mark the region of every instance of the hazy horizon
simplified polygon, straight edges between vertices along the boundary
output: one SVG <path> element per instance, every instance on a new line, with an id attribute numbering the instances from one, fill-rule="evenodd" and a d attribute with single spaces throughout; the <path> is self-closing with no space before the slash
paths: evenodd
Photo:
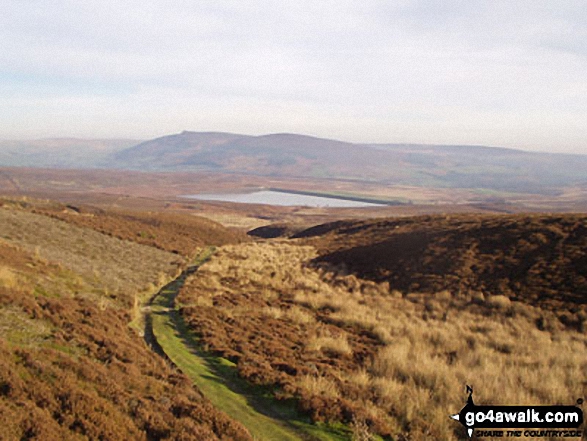
<path id="1" fill-rule="evenodd" d="M 198 133 L 228 133 L 238 135 L 255 137 L 259 136 L 280 135 L 284 134 L 298 136 L 313 137 L 332 141 L 345 142 L 358 145 L 404 145 L 423 146 L 472 147 L 502 149 L 516 150 L 529 152 L 562 154 L 573 155 L 587 155 L 587 151 L 555 151 L 523 148 L 509 147 L 494 145 L 466 144 L 449 144 L 427 143 L 409 143 L 379 142 L 373 143 L 369 142 L 351 141 L 345 139 L 321 137 L 304 133 L 292 133 L 282 132 L 253 134 L 217 131 L 202 131 L 186 130 L 181 132 L 165 134 L 151 138 L 140 139 L 136 138 L 111 138 L 103 137 L 99 138 L 85 137 L 66 137 L 68 136 L 11 139 L 5 138 L 0 138 L 0 142 L 27 142 L 58 141 L 73 141 L 77 140 L 84 141 L 132 141 L 138 144 L 160 138 L 179 134 L 183 132 Z"/>
<path id="2" fill-rule="evenodd" d="M 287 132 L 359 143 L 376 143 L 496 146 L 523 150 L 587 154 L 587 29 L 587 6 L 584 2 L 516 1 L 427 2 L 404 0 L 390 4 L 374 0 L 279 3 L 265 1 L 237 2 L 142 1 L 89 3 L 66 0 L 26 3 L 10 0 L 0 3 L 0 140 L 28 140 L 44 138 L 125 139 L 145 140 L 185 131 L 216 131 L 255 135 Z"/>

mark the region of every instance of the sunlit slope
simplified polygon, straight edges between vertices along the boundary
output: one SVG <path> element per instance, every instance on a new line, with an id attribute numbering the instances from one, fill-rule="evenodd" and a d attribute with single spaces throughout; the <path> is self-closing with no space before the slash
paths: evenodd
<path id="1" fill-rule="evenodd" d="M 477 404 L 572 404 L 585 393 L 587 361 L 584 356 L 587 339 L 585 332 L 560 322 L 559 313 L 497 295 L 484 297 L 473 291 L 399 292 L 387 282 L 376 283 L 348 273 L 344 267 L 324 266 L 317 268 L 312 261 L 317 255 L 314 248 L 283 240 L 224 246 L 181 287 L 177 302 L 185 322 L 212 354 L 221 355 L 235 363 L 240 376 L 259 386 L 264 386 L 280 399 L 292 400 L 313 420 L 347 424 L 357 439 L 368 439 L 373 434 L 417 441 L 463 439 L 463 428 L 447 416 L 460 411 L 465 401 L 464 384 L 474 384 Z"/>
<path id="2" fill-rule="evenodd" d="M 81 279 L 90 287 L 91 291 L 83 294 L 93 294 L 104 295 L 108 298 L 115 298 L 127 305 L 131 304 L 134 293 L 148 289 L 148 284 L 157 284 L 159 280 L 176 273 L 182 261 L 179 256 L 150 247 L 110 237 L 87 228 L 82 228 L 45 216 L 16 209 L 0 208 L 0 238 L 9 243 L 17 245 L 47 261 L 58 263 Z"/>
<path id="3" fill-rule="evenodd" d="M 169 366 L 161 357 L 151 351 L 136 331 L 129 326 L 138 302 L 177 272 L 183 261 L 178 255 L 147 246 L 110 237 L 87 228 L 82 228 L 51 218 L 4 205 L 0 212 L 0 439 L 30 439 L 56 440 L 65 439 L 231 439 L 251 439 L 244 429 L 216 409 L 193 388 L 190 381 Z"/>
<path id="4" fill-rule="evenodd" d="M 68 205 L 54 202 L 38 201 L 7 200 L 6 203 L 16 205 L 27 211 L 42 214 L 82 227 L 87 227 L 110 236 L 167 251 L 187 257 L 192 256 L 198 247 L 234 243 L 246 239 L 245 235 L 226 228 L 216 222 L 202 217 L 161 212 L 151 212 L 123 210 L 106 210 L 88 206 Z"/>

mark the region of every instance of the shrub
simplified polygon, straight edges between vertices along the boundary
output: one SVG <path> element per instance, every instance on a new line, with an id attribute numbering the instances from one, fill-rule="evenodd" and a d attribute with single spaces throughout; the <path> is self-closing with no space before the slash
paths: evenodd
<path id="1" fill-rule="evenodd" d="M 486 303 L 489 307 L 497 309 L 502 310 L 508 309 L 511 305 L 511 300 L 507 297 L 503 295 L 492 295 L 494 296 L 489 296 L 489 298 L 487 298 Z"/>
<path id="2" fill-rule="evenodd" d="M 348 342 L 346 336 L 341 335 L 336 337 L 326 336 L 320 337 L 316 337 L 310 340 L 307 347 L 311 351 L 316 351 L 331 352 L 335 354 L 348 355 L 352 354 L 352 349 Z"/>

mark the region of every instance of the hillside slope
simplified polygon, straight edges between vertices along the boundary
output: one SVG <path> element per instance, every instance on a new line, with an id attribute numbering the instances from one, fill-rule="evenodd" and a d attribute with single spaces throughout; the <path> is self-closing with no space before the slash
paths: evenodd
<path id="1" fill-rule="evenodd" d="M 250 440 L 246 430 L 215 408 L 193 387 L 188 379 L 173 369 L 160 357 L 149 349 L 141 337 L 129 325 L 140 301 L 176 274 L 184 260 L 176 254 L 109 236 L 46 216 L 27 211 L 18 205 L 5 204 L 0 211 L 0 438 L 9 440 L 28 439 L 50 440 L 113 439 L 145 440 L 156 439 L 201 439 Z"/>
<path id="2" fill-rule="evenodd" d="M 316 268 L 310 261 L 316 257 L 316 249 L 288 240 L 269 240 L 221 247 L 199 271 L 186 279 L 177 299 L 182 317 L 212 354 L 220 354 L 235 363 L 240 376 L 273 392 L 277 398 L 294 402 L 314 420 L 348 424 L 356 439 L 372 439 L 369 434 L 378 434 L 396 440 L 461 440 L 466 438 L 463 428 L 447 416 L 460 410 L 465 399 L 464 385 L 474 383 L 478 404 L 570 404 L 587 392 L 587 360 L 584 355 L 587 336 L 584 331 L 563 325 L 557 317 L 558 313 L 498 296 L 473 299 L 446 291 L 400 295 L 392 290 L 387 282 L 375 283 L 332 267 Z"/>
<path id="3" fill-rule="evenodd" d="M 433 292 L 448 289 L 455 293 L 478 291 L 488 294 L 503 294 L 515 300 L 555 307 L 572 307 L 587 304 L 587 217 L 583 215 L 509 215 L 493 216 L 458 215 L 454 216 L 429 216 L 399 219 L 384 219 L 359 222 L 337 222 L 314 227 L 295 235 L 319 248 L 320 257 L 316 261 L 346 265 L 351 272 L 379 282 L 388 281 L 391 287 L 405 292 L 414 291 Z"/>
<path id="4" fill-rule="evenodd" d="M 222 245 L 246 240 L 246 235 L 230 230 L 215 222 L 202 217 L 161 212 L 150 212 L 123 210 L 106 210 L 90 206 L 75 205 L 59 203 L 51 201 L 47 202 L 37 200 L 28 202 L 16 199 L 15 200 L 5 199 L 4 203 L 14 204 L 27 211 L 48 216 L 81 227 L 86 227 L 109 236 L 133 242 L 188 257 L 193 255 L 198 248 L 210 245 Z M 0 198 L 0 205 L 4 202 Z"/>

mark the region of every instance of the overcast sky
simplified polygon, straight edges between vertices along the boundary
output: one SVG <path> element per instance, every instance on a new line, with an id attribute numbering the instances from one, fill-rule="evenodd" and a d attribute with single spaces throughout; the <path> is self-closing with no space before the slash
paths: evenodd
<path id="1" fill-rule="evenodd" d="M 229 131 L 248 134 L 291 132 L 358 142 L 398 142 L 494 145 L 526 149 L 587 153 L 587 2 L 582 0 L 394 1 L 356 0 L 235 1 L 73 0 L 1 0 L 0 5 L 0 138 L 15 139 L 64 136 L 149 138 L 182 131 Z"/>

